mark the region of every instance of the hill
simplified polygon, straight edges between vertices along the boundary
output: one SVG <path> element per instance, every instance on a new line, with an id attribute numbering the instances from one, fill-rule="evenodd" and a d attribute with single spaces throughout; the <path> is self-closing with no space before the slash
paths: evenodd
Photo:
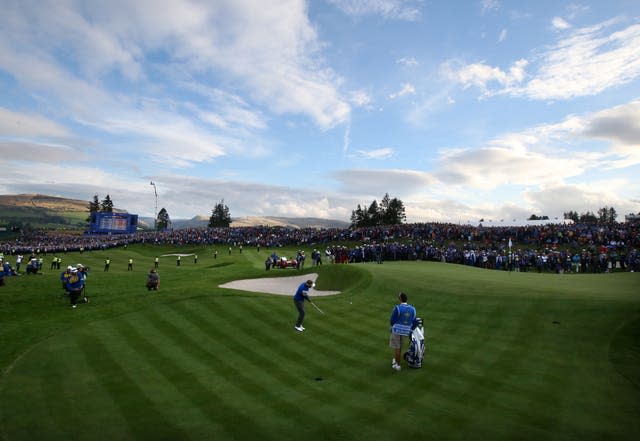
<path id="1" fill-rule="evenodd" d="M 20 194 L 16 195 L 0 195 L 0 226 L 10 225 L 21 227 L 46 228 L 67 228 L 71 229 L 84 228 L 86 218 L 88 214 L 88 201 L 36 194 Z"/>
<path id="2" fill-rule="evenodd" d="M 56 212 L 77 212 L 81 211 L 88 212 L 88 201 L 37 194 L 19 194 L 17 195 L 0 195 L 0 207 L 26 207 L 46 210 Z"/>
<path id="3" fill-rule="evenodd" d="M 34 228 L 48 228 L 52 229 L 67 228 L 85 228 L 89 201 L 37 194 L 20 194 L 18 195 L 0 195 L 0 226 L 9 225 L 24 226 L 28 225 Z M 348 228 L 349 223 L 338 220 L 315 218 L 295 218 L 264 216 L 246 216 L 232 219 L 231 227 L 256 226 L 278 226 L 298 228 Z M 199 215 L 189 219 L 172 219 L 173 228 L 177 229 L 206 227 L 209 219 L 207 216 Z M 154 221 L 153 217 L 139 217 L 139 225 L 143 228 L 152 228 Z M 114 208 L 114 211 L 123 212 L 128 211 L 120 208 Z"/>
<path id="4" fill-rule="evenodd" d="M 276 226 L 298 228 L 347 228 L 350 224 L 343 221 L 331 219 L 311 218 L 294 218 L 267 216 L 248 216 L 244 217 L 232 218 L 231 227 Z M 172 224 L 175 229 L 192 228 L 206 227 L 210 218 L 203 216 L 196 216 L 191 219 L 182 219 L 172 220 Z M 153 222 L 153 218 L 143 218 L 147 221 Z"/>
<path id="5" fill-rule="evenodd" d="M 244 227 L 267 226 L 272 227 L 276 226 L 298 228 L 347 228 L 350 223 L 333 219 L 311 218 L 294 218 L 267 216 L 247 216 L 245 217 L 232 218 L 231 227 Z M 174 229 L 197 228 L 207 227 L 209 221 L 208 217 L 200 215 L 189 219 L 172 219 L 172 225 Z M 153 217 L 141 217 L 138 222 L 153 225 Z"/>

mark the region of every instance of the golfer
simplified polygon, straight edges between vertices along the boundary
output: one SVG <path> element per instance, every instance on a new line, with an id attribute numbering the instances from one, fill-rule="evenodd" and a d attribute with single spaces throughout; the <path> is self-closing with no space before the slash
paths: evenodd
<path id="1" fill-rule="evenodd" d="M 394 357 L 392 360 L 392 370 L 401 371 L 401 353 L 404 340 L 411 334 L 416 317 L 416 311 L 414 307 L 407 303 L 408 299 L 406 293 L 401 292 L 397 295 L 401 303 L 394 307 L 390 319 L 391 333 L 389 346 L 394 350 Z"/>
<path id="2" fill-rule="evenodd" d="M 305 316 L 304 305 L 304 300 L 310 301 L 308 291 L 314 286 L 314 282 L 311 280 L 307 280 L 307 281 L 299 285 L 295 294 L 293 298 L 294 303 L 298 311 L 298 318 L 296 324 L 294 328 L 300 332 L 304 331 L 305 329 L 302 325 Z"/>
<path id="3" fill-rule="evenodd" d="M 67 281 L 66 288 L 70 295 L 70 302 L 72 308 L 76 308 L 78 300 L 84 288 L 84 284 L 85 282 L 84 278 L 77 268 L 72 268 L 70 271 L 70 275 Z"/>

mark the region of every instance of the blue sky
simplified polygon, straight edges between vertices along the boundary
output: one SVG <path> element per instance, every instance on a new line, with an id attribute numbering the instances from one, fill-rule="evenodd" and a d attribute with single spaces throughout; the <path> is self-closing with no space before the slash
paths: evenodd
<path id="1" fill-rule="evenodd" d="M 426 0 L 109 0 L 2 0 L 0 23 L 0 194 L 39 193 L 88 200 L 109 194 L 117 206 L 147 217 L 155 215 L 153 180 L 158 191 L 158 208 L 165 207 L 172 219 L 206 215 L 223 199 L 233 217 L 258 216 L 318 217 L 347 220 L 357 205 L 380 201 L 385 193 L 404 201 L 408 222 L 501 220 L 525 219 L 532 214 L 561 218 L 565 211 L 594 212 L 603 206 L 614 207 L 620 215 L 640 212 L 640 31 L 640 2 L 633 0 L 586 1 Z"/>

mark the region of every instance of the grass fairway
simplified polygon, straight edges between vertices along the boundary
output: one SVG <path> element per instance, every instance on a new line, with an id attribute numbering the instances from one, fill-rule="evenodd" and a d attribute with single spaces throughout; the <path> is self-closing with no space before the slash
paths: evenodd
<path id="1" fill-rule="evenodd" d="M 263 262 L 269 250 L 235 249 L 230 257 L 226 247 L 219 247 L 216 260 L 212 248 L 182 248 L 135 246 L 124 249 L 63 255 L 63 266 L 80 262 L 92 266 L 87 286 L 91 302 L 72 310 L 62 295 L 57 271 L 48 271 L 51 255 L 45 258 L 45 275 L 7 278 L 7 286 L 0 287 L 0 438 L 7 441 L 28 440 L 285 440 L 635 440 L 640 430 L 640 274 L 559 275 L 489 271 L 431 262 L 386 262 L 382 264 L 326 265 L 304 271 L 319 273 L 318 289 L 343 291 L 339 295 L 314 299 L 326 316 L 308 307 L 304 334 L 293 330 L 296 313 L 291 297 L 227 290 L 217 285 L 236 279 L 300 274 L 295 270 L 264 271 Z M 424 320 L 428 347 L 423 369 L 392 372 L 388 321 L 398 290 L 404 290 Z M 200 258 L 183 257 L 179 268 L 174 257 L 160 257 L 161 290 L 149 293 L 143 285 L 155 255 L 196 252 Z M 111 257 L 111 271 L 102 272 L 103 259 Z M 134 271 L 127 272 L 127 259 L 134 258 Z"/>

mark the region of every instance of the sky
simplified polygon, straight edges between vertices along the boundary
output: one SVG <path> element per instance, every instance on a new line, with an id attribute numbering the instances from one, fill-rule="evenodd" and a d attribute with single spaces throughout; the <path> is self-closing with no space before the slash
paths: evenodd
<path id="1" fill-rule="evenodd" d="M 594 212 L 603 207 L 615 207 L 619 221 L 640 208 L 640 0 L 548 1 L 448 0 L 0 0 L 0 194 L 36 193 L 86 200 L 109 195 L 116 207 L 147 217 L 164 207 L 172 220 L 211 215 L 216 204 L 224 202 L 232 217 L 255 216 L 314 217 L 349 221 L 353 210 L 389 195 L 404 202 L 407 222 L 495 222 L 539 216 L 562 219 L 564 212 Z"/>

